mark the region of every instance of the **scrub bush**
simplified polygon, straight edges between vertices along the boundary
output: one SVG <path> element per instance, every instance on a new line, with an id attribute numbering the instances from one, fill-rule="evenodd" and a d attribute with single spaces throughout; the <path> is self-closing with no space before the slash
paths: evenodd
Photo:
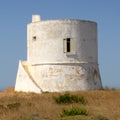
<path id="1" fill-rule="evenodd" d="M 79 103 L 86 104 L 87 103 L 87 99 L 86 101 L 85 98 L 82 96 L 71 95 L 68 93 L 64 93 L 66 94 L 61 95 L 58 97 L 54 97 L 56 103 L 59 104 L 66 104 L 75 103 Z"/>

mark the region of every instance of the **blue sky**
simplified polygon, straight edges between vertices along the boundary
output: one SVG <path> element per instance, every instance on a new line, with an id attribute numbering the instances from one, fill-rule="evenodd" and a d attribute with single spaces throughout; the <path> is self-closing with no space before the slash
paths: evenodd
<path id="1" fill-rule="evenodd" d="M 41 19 L 45 20 L 54 19 L 60 19 L 69 18 L 76 19 L 89 20 L 94 21 L 98 23 L 98 31 L 99 61 L 99 67 L 100 69 L 103 86 L 107 86 L 116 88 L 120 88 L 120 52 L 119 54 L 120 48 L 120 0 L 11 0 L 13 1 L 7 0 L 0 0 L 0 89 L 4 89 L 10 86 L 14 86 L 15 84 L 16 77 L 18 65 L 19 60 L 26 60 L 26 25 L 31 22 L 31 18 L 32 14 L 39 14 L 41 15 Z"/>

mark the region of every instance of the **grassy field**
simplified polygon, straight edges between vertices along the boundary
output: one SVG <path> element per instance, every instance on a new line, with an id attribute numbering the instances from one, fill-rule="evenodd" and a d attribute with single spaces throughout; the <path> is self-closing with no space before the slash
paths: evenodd
<path id="1" fill-rule="evenodd" d="M 0 92 L 0 120 L 120 120 L 120 90 L 103 90 L 99 91 L 87 91 L 73 92 L 69 92 L 70 95 L 79 96 L 81 96 L 87 101 L 86 104 L 83 104 L 79 102 L 77 103 L 73 101 L 72 103 L 62 103 L 60 104 L 56 103 L 55 98 L 60 97 L 58 96 L 66 94 L 64 93 L 45 93 L 41 94 L 27 93 L 5 92 Z M 74 107 L 75 108 L 79 108 L 87 110 L 87 115 L 83 115 L 67 116 L 61 117 L 61 115 L 64 110 L 65 109 L 69 110 Z"/>

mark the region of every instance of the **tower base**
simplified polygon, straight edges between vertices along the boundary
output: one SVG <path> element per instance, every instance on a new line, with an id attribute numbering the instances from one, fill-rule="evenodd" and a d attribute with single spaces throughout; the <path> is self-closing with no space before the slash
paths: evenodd
<path id="1" fill-rule="evenodd" d="M 72 91 L 87 90 L 102 89 L 102 85 L 99 71 L 98 66 L 97 64 L 89 63 L 46 63 L 36 64 L 32 65 L 26 62 L 21 62 L 20 60 L 17 76 L 15 88 L 15 91 L 30 92 L 40 93 L 45 92 L 53 92 Z"/>

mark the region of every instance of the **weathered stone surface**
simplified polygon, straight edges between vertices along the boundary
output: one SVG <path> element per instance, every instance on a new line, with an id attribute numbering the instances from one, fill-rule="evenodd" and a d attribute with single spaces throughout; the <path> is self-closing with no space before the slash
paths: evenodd
<path id="1" fill-rule="evenodd" d="M 41 92 L 45 91 L 54 92 L 67 91 L 86 90 L 97 89 L 101 89 L 102 87 L 99 70 L 98 66 L 97 43 L 97 25 L 95 22 L 79 20 L 57 20 L 41 21 L 39 16 L 35 15 L 32 19 L 32 23 L 28 24 L 27 29 L 27 61 L 25 62 L 20 62 L 19 65 L 18 71 L 15 88 L 16 91 L 33 92 L 41 93 Z"/>
<path id="2" fill-rule="evenodd" d="M 41 89 L 37 86 L 32 78 L 29 74 L 27 68 L 26 68 L 23 66 L 27 64 L 25 64 L 20 61 L 19 64 L 17 76 L 16 80 L 15 91 L 17 91 L 21 92 L 19 91 L 24 92 L 32 92 L 41 93 Z"/>

